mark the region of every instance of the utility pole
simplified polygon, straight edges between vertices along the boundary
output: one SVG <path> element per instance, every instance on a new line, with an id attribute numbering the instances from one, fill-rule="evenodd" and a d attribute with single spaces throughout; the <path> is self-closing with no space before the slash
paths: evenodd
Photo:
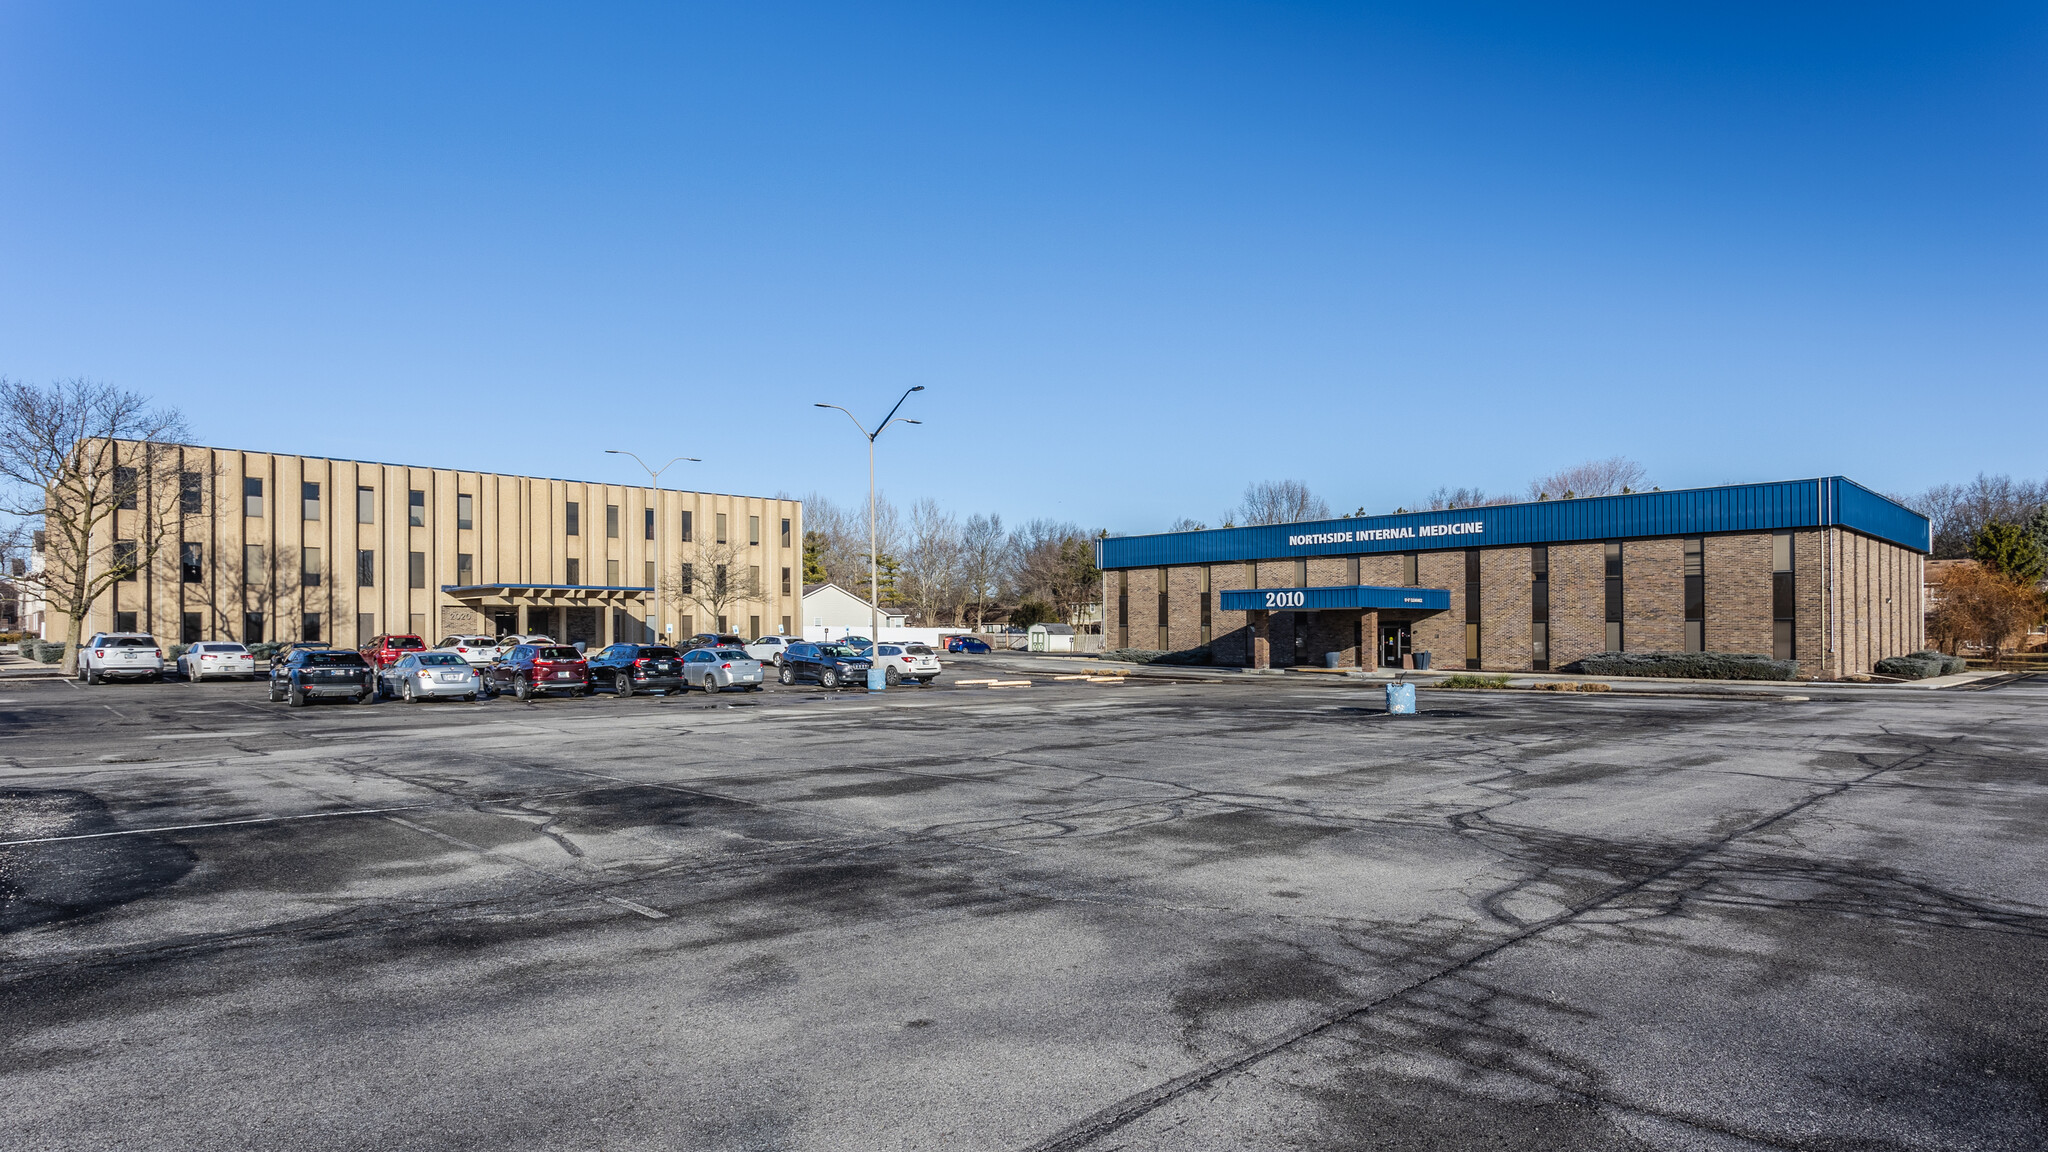
<path id="1" fill-rule="evenodd" d="M 875 439 L 894 422 L 921 424 L 921 421 L 907 418 L 896 419 L 895 414 L 911 393 L 924 390 L 924 386 L 913 386 L 906 391 L 872 432 L 865 428 L 849 410 L 837 405 L 818 403 L 813 406 L 838 410 L 847 415 L 867 441 L 869 461 L 870 590 L 871 612 L 871 641 L 878 649 L 870 652 L 871 668 L 879 668 L 879 602 L 875 467 Z"/>

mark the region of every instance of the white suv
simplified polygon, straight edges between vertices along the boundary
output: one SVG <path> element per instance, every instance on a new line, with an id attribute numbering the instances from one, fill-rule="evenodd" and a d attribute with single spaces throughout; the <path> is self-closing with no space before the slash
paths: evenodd
<path id="1" fill-rule="evenodd" d="M 80 647 L 78 662 L 78 677 L 87 684 L 96 685 L 109 678 L 133 678 L 159 680 L 163 679 L 164 663 L 162 649 L 152 635 L 134 633 L 100 633 L 93 636 Z"/>
<path id="2" fill-rule="evenodd" d="M 792 636 L 770 635 L 761 637 L 743 646 L 748 655 L 755 660 L 765 664 L 773 664 L 779 667 L 784 663 L 784 654 L 788 646 L 802 641 L 802 637 Z"/>
<path id="3" fill-rule="evenodd" d="M 434 650 L 454 652 L 473 667 L 488 665 L 494 661 L 501 651 L 500 642 L 496 637 L 477 635 L 458 635 L 443 639 Z"/>
<path id="4" fill-rule="evenodd" d="M 893 686 L 905 679 L 914 680 L 921 685 L 929 685 L 943 671 L 938 657 L 929 646 L 917 643 L 903 644 L 884 643 L 876 648 L 876 666 L 884 669 L 886 684 Z"/>

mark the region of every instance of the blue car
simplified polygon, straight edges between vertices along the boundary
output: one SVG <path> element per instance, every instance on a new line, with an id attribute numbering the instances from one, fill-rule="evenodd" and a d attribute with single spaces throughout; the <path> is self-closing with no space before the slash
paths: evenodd
<path id="1" fill-rule="evenodd" d="M 960 652 L 985 654 L 991 651 L 990 646 L 981 640 L 970 636 L 951 636 L 946 639 L 946 652 Z"/>

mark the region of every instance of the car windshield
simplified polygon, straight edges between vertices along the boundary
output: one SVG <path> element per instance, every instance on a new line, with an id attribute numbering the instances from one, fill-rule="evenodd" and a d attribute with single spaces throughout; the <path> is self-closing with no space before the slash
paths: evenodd
<path id="1" fill-rule="evenodd" d="M 416 637 L 395 637 L 390 639 L 388 646 L 393 649 L 402 650 L 424 649 L 426 646 L 422 640 Z"/>
<path id="2" fill-rule="evenodd" d="M 932 649 L 924 645 L 909 645 L 902 649 L 904 653 L 916 656 L 932 655 Z"/>
<path id="3" fill-rule="evenodd" d="M 421 665 L 453 665 L 467 667 L 466 662 L 454 654 L 434 652 L 424 654 L 411 658 L 415 660 Z"/>
<path id="4" fill-rule="evenodd" d="M 363 667 L 367 664 L 359 654 L 352 652 L 313 651 L 308 653 L 306 663 L 313 666 L 334 667 Z"/>
<path id="5" fill-rule="evenodd" d="M 581 659 L 580 654 L 572 646 L 548 646 L 535 649 L 535 658 L 543 660 L 574 660 Z"/>
<path id="6" fill-rule="evenodd" d="M 719 649 L 714 654 L 714 658 L 722 660 L 747 660 L 752 659 L 744 651 L 733 649 Z"/>
<path id="7" fill-rule="evenodd" d="M 106 646 L 117 647 L 156 647 L 155 641 L 151 638 L 139 637 L 117 637 L 108 641 Z"/>
<path id="8" fill-rule="evenodd" d="M 640 649 L 639 657 L 649 659 L 674 659 L 679 656 L 675 649 L 664 647 L 647 647 Z"/>
<path id="9" fill-rule="evenodd" d="M 824 654 L 832 656 L 846 657 L 863 655 L 860 650 L 847 645 L 822 645 L 820 651 Z"/>

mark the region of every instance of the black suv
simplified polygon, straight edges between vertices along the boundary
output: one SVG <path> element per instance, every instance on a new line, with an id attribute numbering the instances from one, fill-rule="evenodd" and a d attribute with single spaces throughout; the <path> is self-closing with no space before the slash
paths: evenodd
<path id="1" fill-rule="evenodd" d="M 629 697 L 640 691 L 661 691 L 665 693 L 679 693 L 686 690 L 682 677 L 681 655 L 673 647 L 650 645 L 614 644 L 587 659 L 588 676 L 593 689 L 609 689 L 622 697 Z"/>
<path id="2" fill-rule="evenodd" d="M 304 707 L 309 701 L 322 697 L 347 697 L 361 703 L 374 703 L 373 683 L 374 671 L 363 657 L 355 651 L 300 647 L 294 649 L 282 658 L 271 662 L 268 698 L 273 702 L 288 701 L 291 707 Z"/>
<path id="3" fill-rule="evenodd" d="M 820 644 L 806 642 L 789 645 L 777 680 L 784 685 L 792 685 L 801 680 L 815 680 L 827 689 L 837 688 L 850 683 L 864 686 L 866 673 L 872 662 L 867 654 L 858 649 L 838 643 Z"/>

